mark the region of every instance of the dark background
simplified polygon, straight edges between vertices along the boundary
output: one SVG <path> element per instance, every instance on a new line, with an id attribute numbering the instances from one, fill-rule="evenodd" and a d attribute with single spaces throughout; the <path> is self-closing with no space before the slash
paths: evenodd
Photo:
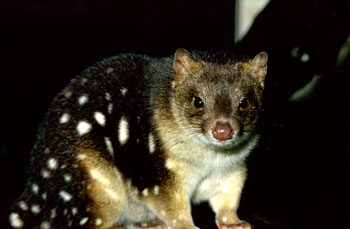
<path id="1" fill-rule="evenodd" d="M 332 1 L 320 0 L 299 1 L 289 0 L 281 1 L 273 0 L 258 17 L 249 33 L 242 41 L 234 45 L 235 13 L 235 2 L 227 0 L 204 1 L 196 0 L 161 1 L 157 0 L 140 1 L 84 0 L 59 1 L 27 0 L 2 0 L 1 15 L 1 92 L 0 103 L 1 189 L 1 213 L 5 212 L 20 194 L 23 188 L 25 170 L 38 127 L 53 97 L 80 71 L 104 57 L 127 52 L 143 53 L 153 56 L 168 56 L 180 47 L 190 50 L 202 48 L 218 48 L 254 55 L 263 50 L 269 52 L 269 67 L 264 98 L 265 104 L 261 119 L 262 142 L 248 160 L 249 173 L 240 208 L 240 216 L 258 228 L 350 228 L 349 174 L 350 128 L 350 93 L 350 59 L 349 55 L 350 15 L 349 0 Z M 213 215 L 204 204 L 194 209 L 194 215 L 197 225 L 202 228 L 215 228 Z M 308 97 L 292 102 L 288 99 L 294 92 L 311 80 L 314 75 L 319 75 L 320 79 Z M 348 38 L 347 54 L 339 62 L 338 53 Z M 310 59 L 304 63 L 301 58 L 306 53 Z"/>

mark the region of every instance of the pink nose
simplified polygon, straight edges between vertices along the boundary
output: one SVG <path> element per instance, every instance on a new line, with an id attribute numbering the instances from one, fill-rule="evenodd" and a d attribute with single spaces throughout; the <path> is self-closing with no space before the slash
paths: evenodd
<path id="1" fill-rule="evenodd" d="M 218 121 L 212 131 L 213 137 L 218 140 L 220 141 L 224 141 L 228 140 L 232 138 L 234 132 L 230 124 L 228 123 L 223 123 Z"/>

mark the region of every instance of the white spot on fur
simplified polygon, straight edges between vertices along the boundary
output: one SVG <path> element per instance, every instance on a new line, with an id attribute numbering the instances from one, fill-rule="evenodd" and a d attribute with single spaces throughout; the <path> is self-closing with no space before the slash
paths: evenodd
<path id="1" fill-rule="evenodd" d="M 66 168 L 66 164 L 64 164 L 59 168 L 63 169 Z"/>
<path id="2" fill-rule="evenodd" d="M 110 93 L 106 92 L 105 95 L 105 99 L 109 101 L 111 100 L 111 96 Z"/>
<path id="3" fill-rule="evenodd" d="M 79 225 L 81 225 L 81 226 L 85 224 L 85 222 L 86 224 L 89 219 L 88 217 L 85 217 L 80 220 Z"/>
<path id="4" fill-rule="evenodd" d="M 165 166 L 167 167 L 165 168 L 171 169 L 175 167 L 175 163 L 170 159 L 167 159 L 166 162 Z"/>
<path id="5" fill-rule="evenodd" d="M 49 148 L 45 148 L 44 153 L 46 154 L 50 153 L 50 149 Z"/>
<path id="6" fill-rule="evenodd" d="M 161 215 L 165 216 L 166 214 L 167 213 L 163 210 L 161 210 Z"/>
<path id="7" fill-rule="evenodd" d="M 175 219 L 171 222 L 174 224 L 178 223 L 177 222 L 177 220 Z"/>
<path id="8" fill-rule="evenodd" d="M 139 192 L 137 188 L 136 187 L 133 191 L 133 193 L 135 196 L 138 195 Z"/>
<path id="9" fill-rule="evenodd" d="M 46 200 L 47 197 L 47 193 L 45 191 L 41 196 L 43 200 Z"/>
<path id="10" fill-rule="evenodd" d="M 83 105 L 87 103 L 88 101 L 88 96 L 87 95 L 83 95 L 79 97 L 78 100 L 79 105 Z"/>
<path id="11" fill-rule="evenodd" d="M 56 159 L 55 158 L 51 158 L 47 161 L 47 165 L 49 169 L 54 170 L 58 168 L 58 163 Z"/>
<path id="12" fill-rule="evenodd" d="M 81 80 L 81 84 L 84 85 L 88 80 L 86 78 L 82 78 Z"/>
<path id="13" fill-rule="evenodd" d="M 78 209 L 75 207 L 74 207 L 70 210 L 72 211 L 72 215 L 76 215 L 78 213 Z"/>
<path id="14" fill-rule="evenodd" d="M 148 226 L 148 224 L 146 223 L 142 223 L 141 226 L 142 227 L 144 228 Z"/>
<path id="15" fill-rule="evenodd" d="M 108 185 L 110 184 L 110 181 L 103 175 L 97 170 L 95 169 L 91 169 L 90 171 L 90 175 L 92 178 L 97 180 L 103 184 Z"/>
<path id="16" fill-rule="evenodd" d="M 11 213 L 9 217 L 10 225 L 15 228 L 22 228 L 24 224 L 23 223 L 23 222 L 20 217 L 18 213 Z"/>
<path id="17" fill-rule="evenodd" d="M 95 222 L 95 225 L 98 226 L 102 224 L 102 219 L 98 218 L 97 218 Z"/>
<path id="18" fill-rule="evenodd" d="M 35 214 L 41 213 L 40 212 L 40 206 L 36 204 L 33 204 L 31 207 L 31 211 Z"/>
<path id="19" fill-rule="evenodd" d="M 148 143 L 149 151 L 151 154 L 154 153 L 156 145 L 155 146 L 155 142 L 154 139 L 153 134 L 150 133 L 148 137 Z"/>
<path id="20" fill-rule="evenodd" d="M 41 171 L 41 175 L 42 177 L 47 179 L 48 178 L 50 177 L 50 171 L 49 173 L 46 169 L 42 169 Z"/>
<path id="21" fill-rule="evenodd" d="M 36 194 L 38 194 L 39 190 L 39 186 L 35 183 L 33 183 L 32 186 L 32 191 Z"/>
<path id="22" fill-rule="evenodd" d="M 80 121 L 77 126 L 77 129 L 78 133 L 80 136 L 87 133 L 91 130 L 92 127 L 91 124 L 85 121 Z"/>
<path id="23" fill-rule="evenodd" d="M 67 123 L 70 119 L 70 115 L 67 113 L 65 113 L 60 117 L 59 122 L 61 124 Z"/>
<path id="24" fill-rule="evenodd" d="M 49 229 L 50 227 L 50 223 L 46 221 L 43 221 L 40 226 L 40 229 Z"/>
<path id="25" fill-rule="evenodd" d="M 63 215 L 67 215 L 68 213 L 68 209 L 64 209 L 63 214 Z"/>
<path id="26" fill-rule="evenodd" d="M 145 197 L 149 196 L 148 195 L 148 189 L 146 188 L 142 191 L 142 195 Z"/>
<path id="27" fill-rule="evenodd" d="M 107 137 L 104 137 L 104 140 L 108 151 L 110 155 L 114 156 L 114 151 L 113 146 L 109 137 L 105 136 Z"/>
<path id="28" fill-rule="evenodd" d="M 226 223 L 228 219 L 228 218 L 224 216 L 223 218 L 222 216 L 222 222 Z"/>
<path id="29" fill-rule="evenodd" d="M 113 72 L 115 70 L 113 68 L 109 67 L 108 69 L 107 67 L 106 73 L 109 74 Z"/>
<path id="30" fill-rule="evenodd" d="M 108 109 L 108 113 L 111 114 L 112 114 L 113 110 L 113 104 L 111 103 L 109 103 L 107 109 Z"/>
<path id="31" fill-rule="evenodd" d="M 115 193 L 112 189 L 108 188 L 104 190 L 108 195 L 114 199 L 118 199 L 118 194 L 117 196 L 116 191 Z"/>
<path id="32" fill-rule="evenodd" d="M 301 59 L 300 57 L 301 62 L 308 62 L 310 60 L 310 56 L 306 53 L 304 53 L 301 57 Z"/>
<path id="33" fill-rule="evenodd" d="M 153 193 L 156 195 L 160 194 L 159 193 L 159 187 L 160 186 L 156 185 L 153 190 Z"/>
<path id="34" fill-rule="evenodd" d="M 73 93 L 69 90 L 68 90 L 64 92 L 64 96 L 67 98 L 70 98 L 72 94 Z"/>
<path id="35" fill-rule="evenodd" d="M 18 203 L 20 208 L 24 211 L 27 211 L 28 209 L 28 207 L 26 203 L 27 202 L 21 201 Z"/>
<path id="36" fill-rule="evenodd" d="M 69 174 L 65 174 L 64 177 L 64 179 L 66 182 L 70 182 L 72 180 L 72 176 Z"/>
<path id="37" fill-rule="evenodd" d="M 70 201 L 72 199 L 72 195 L 69 193 L 63 190 L 59 192 L 59 196 L 66 202 Z"/>
<path id="38" fill-rule="evenodd" d="M 98 111 L 97 110 L 94 114 L 94 117 L 98 124 L 102 125 L 100 126 L 105 126 L 106 119 L 103 113 L 102 113 Z"/>
<path id="39" fill-rule="evenodd" d="M 123 88 L 120 89 L 122 95 L 125 96 L 128 90 L 128 89 L 123 87 Z"/>
<path id="40" fill-rule="evenodd" d="M 129 124 L 127 120 L 124 116 L 122 116 L 119 122 L 118 139 L 121 145 L 125 145 L 123 144 L 127 143 L 129 136 Z"/>
<path id="41" fill-rule="evenodd" d="M 54 209 L 51 209 L 50 218 L 53 219 L 56 217 L 56 208 L 52 208 Z"/>
<path id="42" fill-rule="evenodd" d="M 86 155 L 84 154 L 79 154 L 76 156 L 78 160 L 84 160 L 86 157 Z"/>

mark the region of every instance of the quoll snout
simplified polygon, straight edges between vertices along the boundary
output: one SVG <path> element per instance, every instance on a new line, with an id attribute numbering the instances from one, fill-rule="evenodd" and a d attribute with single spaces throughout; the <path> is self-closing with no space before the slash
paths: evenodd
<path id="1" fill-rule="evenodd" d="M 221 142 L 225 142 L 227 140 L 231 139 L 234 133 L 234 131 L 230 123 L 229 122 L 225 122 L 217 121 L 212 131 L 212 133 L 213 137 Z"/>

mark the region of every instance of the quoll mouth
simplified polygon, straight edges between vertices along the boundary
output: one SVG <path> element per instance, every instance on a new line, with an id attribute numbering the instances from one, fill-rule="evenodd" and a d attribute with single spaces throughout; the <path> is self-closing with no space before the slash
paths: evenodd
<path id="1" fill-rule="evenodd" d="M 232 138 L 224 140 L 220 140 L 214 137 L 212 133 L 212 131 L 210 131 L 209 133 L 208 131 L 208 136 L 210 143 L 214 145 L 219 147 L 223 147 L 231 145 L 235 140 L 235 136 L 232 136 Z"/>

